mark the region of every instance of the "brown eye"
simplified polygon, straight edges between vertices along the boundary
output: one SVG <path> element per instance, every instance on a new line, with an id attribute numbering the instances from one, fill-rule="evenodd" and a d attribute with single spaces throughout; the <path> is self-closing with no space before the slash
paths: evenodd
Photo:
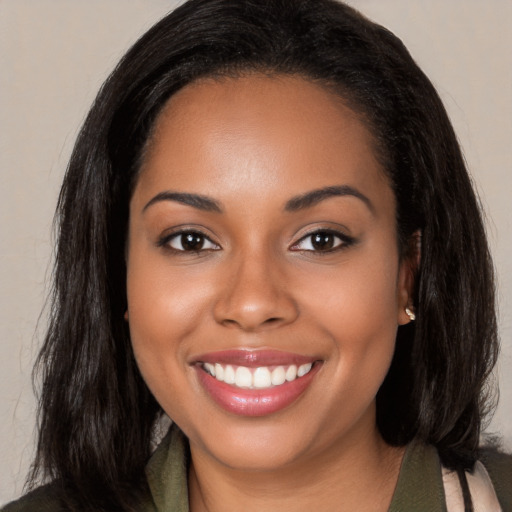
<path id="1" fill-rule="evenodd" d="M 336 238 L 332 233 L 325 233 L 322 232 L 311 235 L 311 244 L 314 249 L 319 251 L 328 250 L 332 249 L 335 246 Z"/>
<path id="2" fill-rule="evenodd" d="M 206 250 L 216 250 L 220 248 L 204 235 L 202 233 L 191 231 L 173 234 L 173 236 L 168 239 L 167 244 L 168 246 L 177 251 L 186 252 L 196 252 Z"/>
<path id="3" fill-rule="evenodd" d="M 325 253 L 345 248 L 351 245 L 356 241 L 352 238 L 342 233 L 326 230 L 320 230 L 304 237 L 291 247 L 291 250 L 298 251 L 308 251 L 320 253 L 324 252 Z"/>
<path id="4" fill-rule="evenodd" d="M 204 243 L 204 237 L 201 235 L 193 233 L 186 234 L 182 234 L 180 237 L 180 243 L 184 250 L 202 250 Z"/>

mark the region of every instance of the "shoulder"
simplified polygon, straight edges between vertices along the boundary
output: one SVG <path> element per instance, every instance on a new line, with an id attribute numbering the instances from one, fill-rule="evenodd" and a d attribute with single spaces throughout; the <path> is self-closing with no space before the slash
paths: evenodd
<path id="1" fill-rule="evenodd" d="M 19 499 L 8 504 L 1 508 L 0 512 L 32 512 L 36 511 L 41 512 L 63 512 L 66 510 L 61 503 L 57 495 L 57 490 L 55 486 L 50 484 L 35 489 Z"/>
<path id="2" fill-rule="evenodd" d="M 480 459 L 487 471 L 494 487 L 503 510 L 512 510 L 512 454 L 508 454 L 500 452 L 494 449 L 483 449 L 480 456 Z"/>

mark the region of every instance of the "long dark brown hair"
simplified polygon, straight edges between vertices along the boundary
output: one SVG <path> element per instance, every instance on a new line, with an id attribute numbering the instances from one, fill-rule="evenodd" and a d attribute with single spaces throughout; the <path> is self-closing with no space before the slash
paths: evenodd
<path id="1" fill-rule="evenodd" d="M 385 440 L 392 445 L 404 445 L 415 438 L 436 446 L 445 465 L 455 469 L 471 468 L 478 454 L 479 436 L 488 401 L 485 383 L 498 354 L 492 266 L 479 207 L 453 129 L 436 91 L 397 37 L 344 4 L 331 0 L 189 0 L 150 29 L 127 53 L 101 89 L 78 138 L 61 191 L 57 210 L 58 238 L 51 319 L 38 364 L 42 385 L 39 414 L 39 442 L 31 482 L 45 479 L 58 483 L 70 508 L 74 502 L 80 510 L 135 510 L 138 497 L 148 491 L 143 470 L 150 454 L 151 431 L 161 411 L 137 370 L 126 323 L 125 248 L 129 201 L 143 156 L 143 149 L 159 111 L 176 91 L 202 76 L 235 76 L 250 71 L 299 75 L 335 90 L 351 107 L 363 115 L 377 142 L 379 154 L 396 195 L 399 242 L 404 255 L 414 233 L 422 233 L 421 256 L 414 296 L 417 321 L 399 329 L 394 360 L 377 398 L 377 424 Z"/>

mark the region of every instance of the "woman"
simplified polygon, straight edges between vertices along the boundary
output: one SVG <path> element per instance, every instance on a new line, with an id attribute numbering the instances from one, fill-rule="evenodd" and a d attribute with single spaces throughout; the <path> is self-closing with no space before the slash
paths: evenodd
<path id="1" fill-rule="evenodd" d="M 345 5 L 327 0 L 236 1 L 191 0 L 165 18 L 135 44 L 101 90 L 74 149 L 59 201 L 60 235 L 57 256 L 53 315 L 40 362 L 44 376 L 39 444 L 32 480 L 41 476 L 52 482 L 4 510 L 310 510 L 445 510 L 442 466 L 457 475 L 466 511 L 480 498 L 469 487 L 474 472 L 492 480 L 489 491 L 504 511 L 511 507 L 509 458 L 479 449 L 480 426 L 488 404 L 484 386 L 497 354 L 492 269 L 479 210 L 453 131 L 437 94 L 397 38 Z M 175 423 L 152 456 L 153 433 L 164 413 Z"/>

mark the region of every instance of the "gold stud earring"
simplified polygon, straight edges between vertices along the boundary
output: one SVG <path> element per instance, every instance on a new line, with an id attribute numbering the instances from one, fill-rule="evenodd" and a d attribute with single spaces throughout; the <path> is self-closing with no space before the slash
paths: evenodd
<path id="1" fill-rule="evenodd" d="M 413 321 L 416 319 L 416 316 L 414 312 L 408 307 L 407 308 L 406 306 L 405 311 L 410 320 Z"/>

